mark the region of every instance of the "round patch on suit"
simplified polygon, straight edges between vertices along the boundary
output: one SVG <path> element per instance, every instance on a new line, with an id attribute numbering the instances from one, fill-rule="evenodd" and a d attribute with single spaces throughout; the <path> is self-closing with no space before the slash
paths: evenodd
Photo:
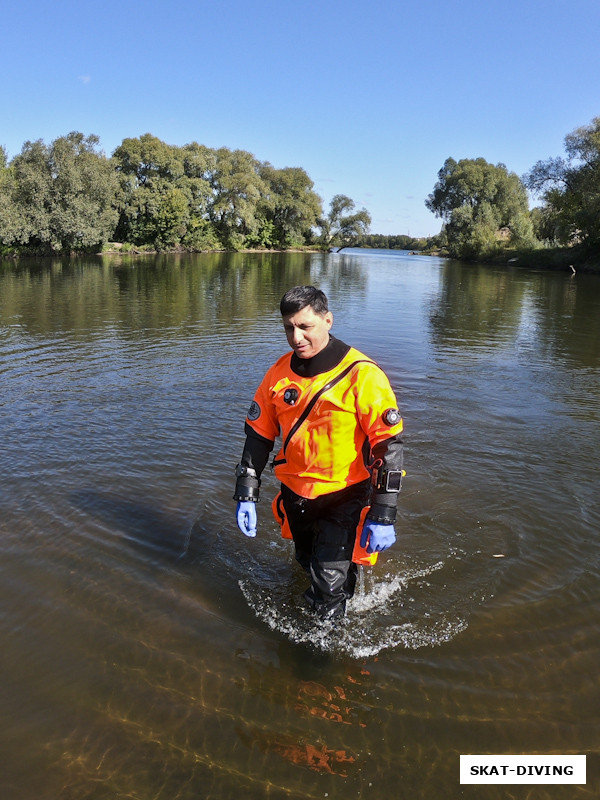
<path id="1" fill-rule="evenodd" d="M 247 413 L 247 417 L 250 421 L 254 421 L 258 419 L 261 413 L 261 409 L 257 402 L 253 400 Z"/>
<path id="2" fill-rule="evenodd" d="M 391 427 L 399 423 L 401 418 L 399 411 L 391 408 L 386 410 L 383 415 L 383 420 L 385 424 Z"/>

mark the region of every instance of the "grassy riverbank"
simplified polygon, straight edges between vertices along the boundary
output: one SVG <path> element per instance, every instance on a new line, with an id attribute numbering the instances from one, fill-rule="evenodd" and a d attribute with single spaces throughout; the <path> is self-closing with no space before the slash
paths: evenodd
<path id="1" fill-rule="evenodd" d="M 600 253 L 596 253 L 576 247 L 567 248 L 534 248 L 526 250 L 510 249 L 503 250 L 495 255 L 473 259 L 474 262 L 498 266 L 504 266 L 521 268 L 544 269 L 561 271 L 576 272 L 600 273 Z M 447 251 L 443 249 L 421 251 L 425 255 L 434 255 L 440 257 L 450 257 Z"/>
<path id="2" fill-rule="evenodd" d="M 509 266 L 532 268 L 541 268 L 553 270 L 561 270 L 571 272 L 587 272 L 600 273 L 600 253 L 595 253 L 575 247 L 569 248 L 555 248 L 507 251 L 497 258 L 491 259 L 490 263 L 497 264 L 505 264 Z"/>
<path id="3" fill-rule="evenodd" d="M 534 248 L 527 250 L 516 250 L 506 249 L 492 256 L 473 259 L 474 263 L 520 268 L 543 269 L 572 272 L 600 273 L 600 253 L 596 253 L 576 247 L 568 248 Z M 159 250 L 149 245 L 136 246 L 128 243 L 108 242 L 98 251 L 87 254 L 104 256 L 119 255 L 147 255 L 171 253 L 214 252 L 232 252 L 225 250 L 211 250 L 201 251 L 191 250 L 180 246 L 168 249 Z M 235 252 L 250 253 L 265 253 L 286 252 L 290 253 L 311 252 L 328 252 L 329 248 L 313 244 L 286 249 L 268 248 L 243 248 Z M 27 248 L 4 248 L 0 253 L 0 257 L 9 260 L 23 258 L 48 257 L 48 253 L 37 253 Z M 445 258 L 452 258 L 444 248 L 432 248 L 418 251 L 414 251 L 414 255 L 427 255 Z M 55 258 L 80 257 L 86 253 L 54 253 Z M 365 247 L 366 253 L 371 248 Z"/>
<path id="4" fill-rule="evenodd" d="M 165 250 L 165 249 L 158 250 L 149 245 L 147 246 L 139 246 L 110 242 L 105 245 L 97 255 L 117 255 L 121 254 L 136 255 L 144 255 L 160 253 L 183 253 L 206 252 L 232 252 L 225 249 L 208 250 L 204 251 L 192 250 L 182 247 L 177 247 Z M 243 248 L 236 252 L 256 253 L 283 252 L 320 252 L 321 250 L 315 246 L 306 246 L 304 247 L 295 247 L 284 250 L 264 248 Z"/>

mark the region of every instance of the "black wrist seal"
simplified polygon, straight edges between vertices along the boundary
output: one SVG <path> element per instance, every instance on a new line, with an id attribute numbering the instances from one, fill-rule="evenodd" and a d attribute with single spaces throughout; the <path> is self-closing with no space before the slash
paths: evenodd
<path id="1" fill-rule="evenodd" d="M 375 522 L 386 525 L 392 525 L 396 522 L 397 511 L 396 506 L 387 505 L 379 503 L 377 503 L 376 499 L 371 504 L 370 508 L 367 514 L 367 518 L 372 520 Z"/>
<path id="2" fill-rule="evenodd" d="M 259 502 L 259 489 L 261 482 L 253 468 L 238 464 L 235 470 L 236 478 L 235 493 L 234 491 L 233 499 L 239 502 L 247 501 L 254 502 Z"/>

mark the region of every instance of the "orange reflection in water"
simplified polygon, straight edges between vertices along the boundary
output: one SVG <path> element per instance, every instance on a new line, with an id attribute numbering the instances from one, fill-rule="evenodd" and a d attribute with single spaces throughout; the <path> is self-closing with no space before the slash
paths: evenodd
<path id="1" fill-rule="evenodd" d="M 332 691 L 316 681 L 300 681 L 298 692 L 298 702 L 294 709 L 299 712 L 307 711 L 310 715 L 319 717 L 343 724 L 356 724 L 362 727 L 366 727 L 365 723 L 356 720 L 356 711 L 348 701 L 345 690 L 339 686 L 334 686 Z"/>
<path id="2" fill-rule="evenodd" d="M 345 750 L 336 750 L 328 748 L 324 745 L 315 745 L 308 743 L 278 741 L 274 743 L 273 750 L 294 764 L 306 766 L 315 771 L 337 774 L 343 777 L 347 777 L 346 767 L 341 766 L 345 763 L 352 763 L 356 760 L 353 755 L 348 755 Z"/>

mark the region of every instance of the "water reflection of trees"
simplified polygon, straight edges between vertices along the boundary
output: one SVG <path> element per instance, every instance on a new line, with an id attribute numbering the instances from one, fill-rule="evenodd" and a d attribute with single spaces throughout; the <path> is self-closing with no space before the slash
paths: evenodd
<path id="1" fill-rule="evenodd" d="M 448 261 L 441 270 L 441 288 L 428 310 L 433 345 L 443 348 L 497 347 L 518 339 L 524 324 L 530 326 L 534 333 L 536 346 L 544 353 L 579 366 L 597 366 L 600 362 L 600 280 L 595 275 L 577 275 L 573 277 L 563 272 L 540 272 L 513 270 L 501 270 L 481 265 L 469 265 Z"/>
<path id="2" fill-rule="evenodd" d="M 0 274 L 0 316 L 5 324 L 13 319 L 21 329 L 33 334 L 50 334 L 65 331 L 85 337 L 99 327 L 113 327 L 119 337 L 142 329 L 147 336 L 160 329 L 160 336 L 181 337 L 193 328 L 196 335 L 213 326 L 232 325 L 238 334 L 258 319 L 277 316 L 279 299 L 290 286 L 313 282 L 335 292 L 339 287 L 364 289 L 365 279 L 356 261 L 315 253 L 212 253 L 146 256 L 94 257 L 75 260 L 47 260 L 7 265 Z"/>
<path id="3" fill-rule="evenodd" d="M 466 265 L 448 260 L 441 270 L 441 290 L 431 306 L 429 316 L 433 343 L 441 347 L 495 345 L 503 342 L 515 335 L 520 323 L 524 286 L 521 281 L 515 281 L 511 272 L 500 273 L 487 267 Z"/>
<path id="4" fill-rule="evenodd" d="M 567 359 L 577 366 L 584 367 L 598 367 L 600 363 L 600 279 L 594 275 L 579 275 L 566 277 L 564 273 L 537 273 L 533 282 L 535 299 L 533 304 L 536 312 L 536 320 L 540 345 L 546 352 L 558 358 Z"/>

